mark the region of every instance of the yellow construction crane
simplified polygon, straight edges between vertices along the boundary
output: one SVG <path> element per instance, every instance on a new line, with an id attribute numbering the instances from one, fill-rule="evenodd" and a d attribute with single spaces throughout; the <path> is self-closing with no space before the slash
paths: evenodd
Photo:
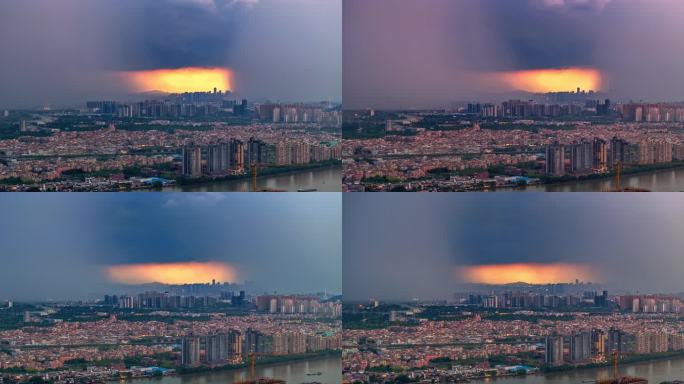
<path id="1" fill-rule="evenodd" d="M 258 166 L 255 164 L 251 166 L 252 185 L 252 190 L 253 192 L 257 192 L 257 170 Z"/>
<path id="2" fill-rule="evenodd" d="M 256 359 L 257 353 L 253 352 L 252 351 L 249 355 L 250 362 L 249 381 L 253 381 L 257 380 L 256 375 L 255 369 L 256 365 Z M 257 354 L 260 355 L 264 355 L 262 354 Z"/>
<path id="3" fill-rule="evenodd" d="M 616 184 L 616 190 L 618 191 L 622 191 L 621 182 L 621 176 L 622 166 L 622 162 L 619 161 L 615 164 L 616 172 L 615 180 Z"/>
<path id="4" fill-rule="evenodd" d="M 256 377 L 256 356 L 266 356 L 270 354 L 251 352 L 248 354 L 249 362 L 249 375 L 248 379 L 244 381 L 236 382 L 236 384 L 281 384 L 285 382 L 282 380 L 265 377 Z"/>
<path id="5" fill-rule="evenodd" d="M 615 192 L 651 192 L 647 189 L 635 187 L 630 187 L 630 186 L 623 188 L 621 182 L 622 169 L 623 165 L 622 162 L 619 161 L 614 164 L 615 170 L 615 189 L 608 191 Z"/>
<path id="6" fill-rule="evenodd" d="M 261 189 L 257 189 L 257 185 L 258 169 L 259 165 L 257 164 L 253 164 L 250 169 L 251 169 L 251 173 L 252 191 L 255 192 L 283 192 L 283 191 L 266 187 L 265 187 Z"/>

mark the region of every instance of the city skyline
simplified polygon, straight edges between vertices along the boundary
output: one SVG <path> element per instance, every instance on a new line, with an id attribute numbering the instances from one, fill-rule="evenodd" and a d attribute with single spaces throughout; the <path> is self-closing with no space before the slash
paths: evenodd
<path id="1" fill-rule="evenodd" d="M 296 101 L 341 100 L 341 2 L 329 1 L 296 0 L 287 3 L 271 0 L 221 0 L 105 1 L 94 3 L 81 0 L 63 0 L 48 3 L 30 0 L 23 2 L 3 2 L 0 6 L 1 21 L 8 30 L 19 30 L 27 25 L 41 25 L 29 34 L 8 33 L 0 37 L 0 42 L 11 54 L 0 57 L 0 80 L 5 86 L 0 94 L 0 108 L 14 108 L 80 106 L 88 99 L 127 99 L 139 93 L 156 90 L 172 92 L 181 90 L 174 83 L 181 79 L 188 91 L 209 91 L 216 87 L 250 99 Z"/>
<path id="2" fill-rule="evenodd" d="M 458 101 L 496 101 L 511 97 L 525 97 L 530 93 L 582 89 L 607 92 L 613 97 L 624 100 L 679 101 L 683 99 L 677 68 L 684 62 L 684 56 L 667 48 L 682 31 L 677 18 L 684 10 L 681 3 L 674 1 L 659 2 L 608 0 L 525 0 L 514 2 L 495 0 L 454 2 L 442 0 L 363 1 L 353 0 L 344 3 L 343 27 L 344 109 L 360 109 L 445 108 Z M 431 28 L 423 28 L 427 20 Z"/>
<path id="3" fill-rule="evenodd" d="M 682 245 L 675 228 L 683 224 L 675 215 L 684 208 L 676 204 L 676 195 L 660 195 L 657 203 L 643 194 L 616 195 L 588 194 L 565 196 L 533 194 L 473 195 L 423 194 L 406 197 L 402 194 L 358 197 L 354 194 L 344 194 L 344 262 L 343 275 L 345 300 L 367 300 L 371 298 L 391 300 L 429 299 L 448 299 L 463 283 L 566 283 L 578 281 L 601 283 L 612 291 L 637 293 L 675 293 L 684 291 L 678 280 L 677 251 Z M 643 225 L 648 225 L 649 231 L 643 232 Z"/>
<path id="4" fill-rule="evenodd" d="M 226 282 L 241 284 L 248 283 L 253 292 L 306 293 L 341 291 L 341 199 L 335 194 L 236 194 L 229 198 L 224 194 L 212 193 L 170 194 L 134 194 L 60 195 L 30 196 L 23 194 L 8 196 L 1 202 L 4 220 L 0 225 L 0 252 L 6 265 L 12 267 L 0 270 L 0 300 L 51 300 L 96 298 L 103 293 L 115 293 L 136 285 L 154 283 L 172 284 Z"/>

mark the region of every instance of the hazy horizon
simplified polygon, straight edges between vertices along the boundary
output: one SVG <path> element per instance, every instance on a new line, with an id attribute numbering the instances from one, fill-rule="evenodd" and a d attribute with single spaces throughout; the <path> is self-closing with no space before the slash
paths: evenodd
<path id="1" fill-rule="evenodd" d="M 0 268 L 0 300 L 38 300 L 83 299 L 158 280 L 167 283 L 205 283 L 215 279 L 220 282 L 248 283 L 255 291 L 289 293 L 340 292 L 342 288 L 341 273 L 341 197 L 337 194 L 264 194 L 180 193 L 130 194 L 104 193 L 96 194 L 10 194 L 0 200 L 3 219 L 0 223 L 0 258 L 5 267 Z"/>
<path id="2" fill-rule="evenodd" d="M 557 283 L 579 281 L 599 283 L 614 291 L 673 293 L 684 292 L 680 277 L 684 263 L 678 253 L 684 244 L 679 232 L 684 226 L 684 204 L 679 204 L 677 194 L 660 194 L 656 200 L 648 194 L 500 194 L 344 194 L 343 293 L 346 300 L 366 300 L 372 298 L 389 300 L 424 299 L 449 299 L 463 283 L 499 283 L 523 281 L 530 283 Z"/>
<path id="3" fill-rule="evenodd" d="M 679 21 L 684 13 L 684 3 L 674 0 L 654 2 L 643 0 L 462 0 L 347 0 L 343 8 L 343 101 L 345 109 L 364 109 L 440 108 L 462 100 L 492 101 L 522 91 L 572 91 L 579 87 L 585 90 L 603 91 L 613 97 L 654 102 L 684 100 L 684 82 L 679 69 L 684 63 L 684 53 L 671 48 L 677 46 L 677 37 L 684 33 L 684 25 Z"/>
<path id="4" fill-rule="evenodd" d="M 88 99 L 127 99 L 139 92 L 121 74 L 184 68 L 221 68 L 229 70 L 231 90 L 244 98 L 292 101 L 341 100 L 341 0 L 293 0 L 286 3 L 278 0 L 108 0 L 94 2 L 87 0 L 27 0 L 0 2 L 0 22 L 8 33 L 0 34 L 0 44 L 6 54 L 0 55 L 0 108 L 14 109 L 31 107 L 84 105 Z M 207 79 L 205 92 L 222 86 Z M 147 84 L 151 91 L 160 88 Z"/>

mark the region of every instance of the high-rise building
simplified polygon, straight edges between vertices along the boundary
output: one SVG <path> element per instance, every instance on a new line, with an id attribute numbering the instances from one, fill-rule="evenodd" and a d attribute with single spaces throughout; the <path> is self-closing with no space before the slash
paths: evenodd
<path id="1" fill-rule="evenodd" d="M 200 362 L 200 341 L 199 337 L 189 336 L 182 338 L 181 347 L 181 361 L 182 365 L 187 366 L 197 366 Z"/>
<path id="2" fill-rule="evenodd" d="M 661 332 L 652 332 L 649 336 L 650 349 L 650 353 L 658 353 L 667 352 L 669 347 L 669 342 L 667 333 Z"/>
<path id="3" fill-rule="evenodd" d="M 210 145 L 207 150 L 207 160 L 208 172 L 211 174 L 223 173 L 227 172 L 230 168 L 230 145 L 225 143 Z"/>
<path id="4" fill-rule="evenodd" d="M 219 349 L 219 345 L 217 335 L 211 335 L 202 338 L 204 343 L 204 353 L 203 357 L 205 362 L 213 362 L 218 361 Z"/>
<path id="5" fill-rule="evenodd" d="M 492 117 L 496 117 L 498 116 L 497 112 L 497 108 L 495 105 L 491 104 L 486 104 L 482 106 L 482 109 L 480 113 L 481 117 L 487 118 Z"/>
<path id="6" fill-rule="evenodd" d="M 680 333 L 676 334 L 671 334 L 670 337 L 670 349 L 673 351 L 678 351 L 684 349 L 684 334 Z"/>
<path id="7" fill-rule="evenodd" d="M 184 176 L 193 177 L 198 177 L 202 175 L 202 158 L 201 147 L 192 145 L 188 145 L 183 147 L 183 167 L 182 172 Z"/>
<path id="8" fill-rule="evenodd" d="M 608 152 L 607 145 L 606 141 L 598 138 L 595 138 L 593 142 L 593 166 L 595 170 L 603 171 L 607 169 L 608 161 Z"/>
<path id="9" fill-rule="evenodd" d="M 243 346 L 243 351 L 245 355 L 252 353 L 272 353 L 274 340 L 272 335 L 267 335 L 255 330 L 248 328 L 245 334 Z"/>
<path id="10" fill-rule="evenodd" d="M 546 151 L 546 164 L 545 171 L 547 175 L 554 176 L 561 176 L 565 174 L 565 170 L 564 166 L 565 160 L 565 150 L 564 146 L 556 143 L 551 145 L 547 146 Z"/>
<path id="11" fill-rule="evenodd" d="M 235 104 L 233 108 L 233 111 L 235 115 L 244 115 L 248 112 L 247 105 L 247 100 L 243 98 L 240 104 Z"/>
<path id="12" fill-rule="evenodd" d="M 625 336 L 624 332 L 620 330 L 615 328 L 609 329 L 605 351 L 608 356 L 612 356 L 614 354 L 621 356 L 624 352 L 623 347 L 625 340 Z"/>
<path id="13" fill-rule="evenodd" d="M 610 109 L 611 103 L 609 99 L 605 99 L 605 103 L 597 103 L 596 110 L 597 115 L 603 116 L 611 114 L 610 113 Z"/>
<path id="14" fill-rule="evenodd" d="M 605 332 L 599 329 L 593 329 L 591 333 L 591 355 L 595 357 L 599 357 L 606 356 L 605 350 L 607 339 Z"/>
<path id="15" fill-rule="evenodd" d="M 640 332 L 634 335 L 634 351 L 639 354 L 667 352 L 668 348 L 668 338 L 666 333 L 660 332 Z"/>
<path id="16" fill-rule="evenodd" d="M 611 140 L 610 149 L 610 166 L 613 167 L 619 163 L 624 164 L 627 162 L 628 146 L 630 144 L 623 140 L 615 137 Z"/>
<path id="17" fill-rule="evenodd" d="M 205 349 L 204 360 L 210 364 L 219 362 L 223 360 L 227 357 L 226 348 L 225 346 L 227 342 L 225 335 L 216 334 L 218 335 L 212 335 L 205 337 Z"/>
<path id="18" fill-rule="evenodd" d="M 245 333 L 244 338 L 243 350 L 245 355 L 258 352 L 259 339 L 262 335 L 258 331 L 248 328 Z"/>
<path id="19" fill-rule="evenodd" d="M 559 365 L 563 363 L 563 354 L 564 340 L 562 336 L 558 335 L 551 335 L 546 337 L 545 342 L 545 363 L 551 365 Z"/>
<path id="20" fill-rule="evenodd" d="M 240 171 L 244 169 L 244 146 L 243 142 L 237 139 L 231 139 L 230 144 L 230 165 L 232 169 L 236 171 Z"/>
<path id="21" fill-rule="evenodd" d="M 89 111 L 104 114 L 116 114 L 118 110 L 119 104 L 114 101 L 86 101 L 86 107 Z"/>
<path id="22" fill-rule="evenodd" d="M 245 305 L 246 303 L 246 298 L 245 293 L 244 291 L 240 291 L 239 295 L 235 295 L 231 297 L 231 305 L 235 307 L 241 307 Z"/>
<path id="23" fill-rule="evenodd" d="M 591 170 L 593 165 L 593 152 L 592 143 L 586 140 L 582 140 L 582 141 L 578 143 L 574 143 L 571 147 L 571 171 L 574 173 L 582 172 L 586 172 Z"/>
<path id="24" fill-rule="evenodd" d="M 608 305 L 608 292 L 605 290 L 603 290 L 601 295 L 598 295 L 594 297 L 594 302 L 596 306 L 600 307 L 604 307 Z"/>
<path id="25" fill-rule="evenodd" d="M 533 106 L 533 102 L 529 101 L 515 100 L 509 100 L 502 103 L 502 112 L 504 117 L 528 117 L 532 116 Z"/>
<path id="26" fill-rule="evenodd" d="M 585 361 L 591 358 L 591 334 L 588 332 L 581 332 L 570 336 L 570 358 L 571 362 L 576 363 Z"/>
<path id="27" fill-rule="evenodd" d="M 250 138 L 248 142 L 247 151 L 247 159 L 248 165 L 251 169 L 252 166 L 263 165 L 267 164 L 267 144 L 260 140 L 254 138 Z"/>
<path id="28" fill-rule="evenodd" d="M 229 353 L 232 356 L 241 356 L 243 351 L 242 336 L 241 332 L 237 330 L 231 330 L 228 335 Z"/>

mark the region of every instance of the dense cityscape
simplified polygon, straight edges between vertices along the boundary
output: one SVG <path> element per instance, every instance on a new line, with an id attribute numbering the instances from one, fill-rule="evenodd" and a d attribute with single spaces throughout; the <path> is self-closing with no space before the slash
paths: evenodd
<path id="1" fill-rule="evenodd" d="M 345 111 L 343 127 L 344 191 L 463 191 L 520 189 L 530 186 L 617 178 L 612 190 L 646 190 L 644 186 L 622 186 L 619 181 L 621 175 L 653 172 L 679 167 L 684 159 L 684 136 L 681 131 L 684 120 L 684 103 L 655 103 L 613 102 L 603 94 L 579 89 L 575 91 L 531 94 L 528 100 L 509 100 L 498 103 L 464 103 L 445 110 L 403 111 Z"/>
<path id="2" fill-rule="evenodd" d="M 323 293 L 311 295 L 247 295 L 244 290 L 233 292 L 231 286 L 213 282 L 205 284 L 168 286 L 165 292 L 150 291 L 137 294 L 107 295 L 101 299 L 90 302 L 38 303 L 3 302 L 0 313 L 0 382 L 9 383 L 31 381 L 69 383 L 79 382 L 92 383 L 121 378 L 172 375 L 183 373 L 247 367 L 254 361 L 257 365 L 338 354 L 341 342 L 341 304 L 338 296 L 333 297 Z M 204 292 L 198 296 L 180 292 Z"/>
<path id="3" fill-rule="evenodd" d="M 592 368 L 681 356 L 684 352 L 684 322 L 680 319 L 684 308 L 682 295 L 651 294 L 647 295 L 610 294 L 606 291 L 595 291 L 596 285 L 578 282 L 567 284 L 538 285 L 522 284 L 470 287 L 470 291 L 458 292 L 450 301 L 412 302 L 381 302 L 375 299 L 368 302 L 345 303 L 343 341 L 344 382 L 353 383 L 380 382 L 480 382 L 486 378 L 540 374 Z"/>
<path id="4" fill-rule="evenodd" d="M 339 223 L 339 194 L 257 193 L 163 193 L 7 194 L 3 205 L 2 242 L 2 262 L 12 267 L 0 268 L 0 383 L 60 384 L 152 381 L 166 384 L 199 380 L 208 383 L 265 384 L 332 384 L 341 382 L 341 260 L 335 238 L 342 235 L 329 229 Z M 23 234 L 39 233 L 45 241 L 23 241 Z M 30 218 L 24 214 L 29 204 L 34 211 Z M 282 236 L 284 226 L 293 231 Z"/>
<path id="5" fill-rule="evenodd" d="M 647 194 L 550 194 L 464 194 L 389 194 L 346 194 L 344 228 L 343 383 L 357 383 L 588 384 L 659 383 L 681 380 L 684 375 L 684 294 L 681 287 L 679 215 L 664 224 L 659 215 L 681 207 L 676 194 L 662 194 L 654 199 Z"/>
<path id="6" fill-rule="evenodd" d="M 0 189 L 12 191 L 108 191 L 159 188 L 166 186 L 204 183 L 287 173 L 323 167 L 337 167 L 341 158 L 339 128 L 341 121 L 340 106 L 329 103 L 251 103 L 244 99 L 236 101 L 232 92 L 214 91 L 173 94 L 139 102 L 91 101 L 79 109 L 41 110 L 5 110 L 0 117 Z"/>

